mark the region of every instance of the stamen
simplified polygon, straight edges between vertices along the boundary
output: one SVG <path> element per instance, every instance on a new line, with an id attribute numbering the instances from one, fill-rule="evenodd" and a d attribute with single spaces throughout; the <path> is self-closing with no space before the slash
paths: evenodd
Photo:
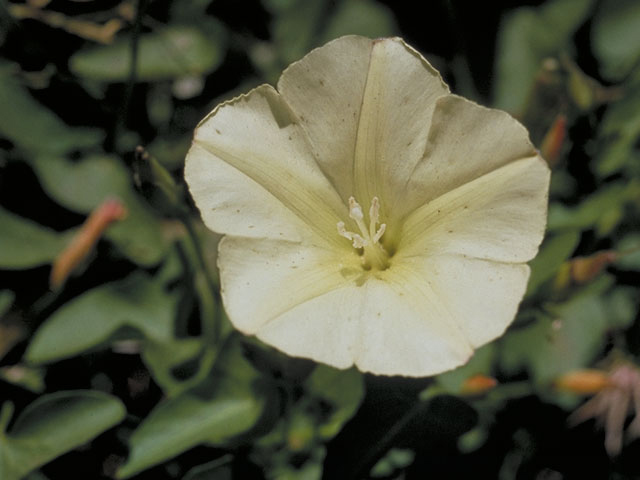
<path id="1" fill-rule="evenodd" d="M 346 231 L 344 222 L 338 222 L 337 225 L 338 234 L 351 241 L 354 248 L 363 248 L 368 242 L 364 238 L 359 235 L 355 233 Z"/>
<path id="2" fill-rule="evenodd" d="M 379 221 L 379 201 L 378 197 L 373 197 L 370 208 L 369 213 L 370 222 L 369 225 L 369 236 L 373 239 L 373 243 L 377 243 L 377 239 L 375 239 L 376 233 L 376 226 Z"/>
<path id="3" fill-rule="evenodd" d="M 357 221 L 359 220 L 363 220 L 364 216 L 361 206 L 358 203 L 352 195 L 349 199 L 349 208 L 350 210 L 349 214 L 351 218 Z"/>
<path id="4" fill-rule="evenodd" d="M 381 224 L 378 230 L 373 237 L 373 242 L 374 244 L 378 243 L 378 242 L 385 232 L 386 228 L 386 224 Z"/>
<path id="5" fill-rule="evenodd" d="M 354 197 L 350 197 L 348 201 L 349 209 L 349 217 L 357 224 L 360 234 L 345 230 L 345 222 L 337 222 L 337 228 L 339 235 L 351 241 L 353 247 L 357 249 L 363 249 L 363 251 L 359 252 L 362 256 L 362 263 L 369 269 L 373 266 L 378 269 L 384 269 L 388 267 L 388 255 L 384 248 L 379 242 L 386 230 L 387 225 L 383 223 L 378 226 L 380 219 L 380 203 L 378 197 L 372 197 L 369 213 L 369 227 L 365 226 L 363 210 Z"/>

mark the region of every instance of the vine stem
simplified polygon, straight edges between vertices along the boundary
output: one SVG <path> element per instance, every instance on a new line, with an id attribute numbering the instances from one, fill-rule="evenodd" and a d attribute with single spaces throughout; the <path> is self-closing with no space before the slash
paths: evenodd
<path id="1" fill-rule="evenodd" d="M 221 322 L 218 314 L 219 296 L 209 268 L 203 253 L 203 248 L 192 220 L 188 214 L 184 213 L 180 213 L 178 217 L 185 227 L 187 232 L 188 237 L 194 252 L 198 263 L 198 269 L 201 273 L 205 283 L 208 294 L 203 296 L 203 302 L 206 302 L 205 309 L 209 313 L 205 312 L 205 318 L 211 317 L 211 322 L 204 322 L 208 332 L 215 344 L 220 339 L 220 332 Z"/>

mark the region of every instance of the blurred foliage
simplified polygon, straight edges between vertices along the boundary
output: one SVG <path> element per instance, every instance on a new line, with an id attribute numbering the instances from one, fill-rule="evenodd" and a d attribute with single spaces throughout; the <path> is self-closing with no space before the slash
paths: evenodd
<path id="1" fill-rule="evenodd" d="M 565 0 L 496 2 L 475 5 L 457 0 L 431 1 L 422 14 L 410 3 L 375 0 L 96 0 L 89 2 L 58 0 L 17 0 L 0 4 L 0 462 L 2 480 L 88 478 L 216 480 L 228 479 L 445 478 L 639 478 L 639 443 L 631 433 L 622 451 L 610 458 L 604 448 L 602 432 L 592 423 L 570 427 L 566 419 L 585 397 L 557 390 L 554 382 L 565 374 L 595 367 L 607 373 L 620 358 L 632 365 L 640 362 L 640 4 L 634 0 Z M 274 83 L 285 66 L 326 41 L 351 32 L 372 37 L 401 34 L 439 68 L 455 91 L 509 111 L 525 123 L 553 169 L 548 232 L 532 270 L 529 287 L 515 323 L 500 340 L 479 350 L 467 365 L 432 379 L 381 378 L 289 358 L 232 330 L 220 303 L 216 264 L 217 236 L 202 227 L 181 180 L 182 163 L 195 125 L 218 102 L 263 82 Z M 86 217 L 113 196 L 121 201 L 129 215 L 104 230 L 94 251 L 74 267 L 64 288 L 49 288 L 50 267 L 81 228 Z"/>

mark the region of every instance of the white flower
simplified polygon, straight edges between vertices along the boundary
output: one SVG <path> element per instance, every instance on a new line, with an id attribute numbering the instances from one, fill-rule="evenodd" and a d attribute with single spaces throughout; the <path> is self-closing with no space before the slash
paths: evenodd
<path id="1" fill-rule="evenodd" d="M 419 53 L 397 38 L 375 40 L 349 35 L 326 44 L 284 70 L 276 90 L 266 84 L 219 106 L 199 124 L 186 161 L 186 179 L 206 226 L 225 235 L 219 246 L 219 262 L 224 306 L 235 327 L 291 355 L 305 357 L 343 369 L 355 364 L 360 370 L 387 375 L 427 376 L 465 364 L 475 349 L 502 334 L 515 315 L 530 273 L 526 262 L 535 256 L 545 228 L 549 170 L 530 143 L 526 130 L 506 113 L 485 108 L 450 93 L 438 74 Z"/>

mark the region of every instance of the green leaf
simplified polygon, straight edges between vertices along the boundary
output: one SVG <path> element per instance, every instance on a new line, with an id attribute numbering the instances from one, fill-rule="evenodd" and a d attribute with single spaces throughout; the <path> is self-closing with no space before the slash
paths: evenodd
<path id="1" fill-rule="evenodd" d="M 122 281 L 102 285 L 76 297 L 51 315 L 36 332 L 25 354 L 25 359 L 31 364 L 43 364 L 74 356 L 106 345 L 115 338 L 117 333 L 128 327 L 141 332 L 144 337 L 157 342 L 167 341 L 173 334 L 173 321 L 177 300 L 176 296 L 165 291 L 164 287 L 145 274 L 137 273 Z"/>
<path id="2" fill-rule="evenodd" d="M 49 462 L 60 455 L 84 444 L 103 432 L 121 422 L 127 413 L 120 400 L 98 391 L 65 391 L 42 396 L 27 407 L 18 418 L 8 434 L 0 433 L 0 477 L 4 480 L 18 480 L 31 471 Z"/>
<path id="3" fill-rule="evenodd" d="M 606 219 L 610 213 L 622 212 L 624 205 L 637 194 L 638 186 L 632 183 L 625 184 L 621 182 L 602 185 L 599 189 L 584 200 L 577 207 L 568 207 L 559 203 L 552 203 L 549 208 L 548 227 L 549 231 L 572 230 L 584 230 L 598 227 L 600 222 Z"/>
<path id="4" fill-rule="evenodd" d="M 638 312 L 637 293 L 637 289 L 630 287 L 618 286 L 612 292 L 603 299 L 608 313 L 607 323 L 609 328 L 616 329 L 624 329 L 630 327 L 633 323 Z"/>
<path id="5" fill-rule="evenodd" d="M 0 105 L 2 105 L 2 115 L 0 115 L 0 136 L 9 140 L 15 145 L 28 151 L 38 153 L 63 154 L 93 146 L 102 141 L 102 133 L 94 129 L 77 127 L 73 128 L 67 125 L 54 113 L 35 100 L 24 86 L 14 78 L 11 72 L 12 68 L 7 68 L 6 64 L 0 64 L 0 78 Z"/>
<path id="6" fill-rule="evenodd" d="M 146 205 L 132 188 L 130 171 L 116 158 L 105 156 L 91 156 L 77 162 L 58 157 L 42 156 L 34 159 L 31 164 L 47 194 L 64 207 L 79 213 L 88 214 L 109 197 L 117 197 L 127 206 L 128 214 L 126 218 L 113 224 L 106 232 L 106 237 L 119 247 L 122 253 L 138 264 L 145 266 L 155 265 L 164 256 L 166 248 L 159 223 Z"/>
<path id="7" fill-rule="evenodd" d="M 543 61 L 547 57 L 556 55 L 567 47 L 573 34 L 585 20 L 593 4 L 593 0 L 554 0 L 544 3 L 541 7 L 535 8 L 527 7 L 519 8 L 507 16 L 499 31 L 496 50 L 496 77 L 494 95 L 496 106 L 511 112 L 520 112 L 533 86 L 535 77 Z"/>
<path id="8" fill-rule="evenodd" d="M 206 30 L 188 25 L 175 25 L 159 28 L 153 32 L 140 35 L 138 47 L 138 61 L 136 76 L 139 81 L 154 81 L 174 78 L 187 75 L 195 75 L 208 73 L 214 70 L 221 64 L 224 54 L 224 27 L 213 19 L 207 19 Z M 131 66 L 132 37 L 124 37 L 109 45 L 89 47 L 74 54 L 70 60 L 70 69 L 77 75 L 89 79 L 111 82 L 124 82 L 129 78 Z"/>
<path id="9" fill-rule="evenodd" d="M 257 395 L 252 386 L 257 377 L 257 372 L 244 358 L 237 342 L 232 341 L 227 343 L 213 374 L 209 381 L 197 387 L 165 401 L 156 407 L 133 434 L 130 440 L 130 457 L 118 472 L 118 478 L 128 478 L 143 470 L 167 460 L 191 448 L 201 444 L 220 446 L 226 445 L 229 441 L 253 427 L 262 414 L 265 399 L 263 395 Z"/>
<path id="10" fill-rule="evenodd" d="M 273 1 L 267 2 L 267 6 L 279 10 L 272 25 L 274 43 L 281 61 L 286 65 L 299 59 L 309 51 L 314 44 L 314 39 L 317 35 L 323 17 L 329 7 L 329 0 L 296 0 L 284 5 L 275 6 Z"/>
<path id="11" fill-rule="evenodd" d="M 338 4 L 325 29 L 321 36 L 319 43 L 325 43 L 330 40 L 346 35 L 352 34 L 366 36 L 372 38 L 391 36 L 398 30 L 392 12 L 386 7 L 376 1 L 370 0 L 346 0 Z"/>
<path id="12" fill-rule="evenodd" d="M 334 408 L 326 420 L 319 425 L 319 433 L 323 439 L 329 439 L 336 435 L 342 427 L 356 412 L 364 396 L 364 382 L 362 374 L 355 369 L 339 370 L 325 365 L 319 364 L 305 382 L 308 393 L 327 402 Z"/>
<path id="13" fill-rule="evenodd" d="M 604 346 L 603 338 L 607 330 L 620 324 L 616 321 L 611 322 L 611 306 L 602 296 L 604 292 L 611 284 L 611 278 L 603 276 L 586 290 L 563 304 L 549 306 L 550 316 L 540 316 L 532 325 L 510 333 L 502 341 L 502 367 L 508 374 L 514 374 L 524 369 L 528 371 L 537 384 L 547 384 L 561 374 L 571 370 L 588 367 Z"/>
<path id="14" fill-rule="evenodd" d="M 576 231 L 570 231 L 554 236 L 548 237 L 542 245 L 539 254 L 530 262 L 531 274 L 527 290 L 527 294 L 533 293 L 545 282 L 553 277 L 557 272 L 562 263 L 568 259 L 572 254 L 577 246 L 580 239 L 580 234 Z"/>
<path id="15" fill-rule="evenodd" d="M 616 247 L 617 250 L 620 254 L 619 258 L 615 261 L 615 265 L 620 268 L 631 270 L 640 271 L 640 233 L 629 233 L 620 240 Z"/>
<path id="16" fill-rule="evenodd" d="M 74 231 L 60 233 L 0 208 L 0 268 L 12 270 L 32 268 L 52 262 L 65 247 Z"/>
<path id="17" fill-rule="evenodd" d="M 612 80 L 618 80 L 625 76 L 640 60 L 640 4 L 635 0 L 606 0 L 601 3 L 593 22 L 592 29 L 592 40 L 594 53 L 599 61 L 603 75 Z"/>

